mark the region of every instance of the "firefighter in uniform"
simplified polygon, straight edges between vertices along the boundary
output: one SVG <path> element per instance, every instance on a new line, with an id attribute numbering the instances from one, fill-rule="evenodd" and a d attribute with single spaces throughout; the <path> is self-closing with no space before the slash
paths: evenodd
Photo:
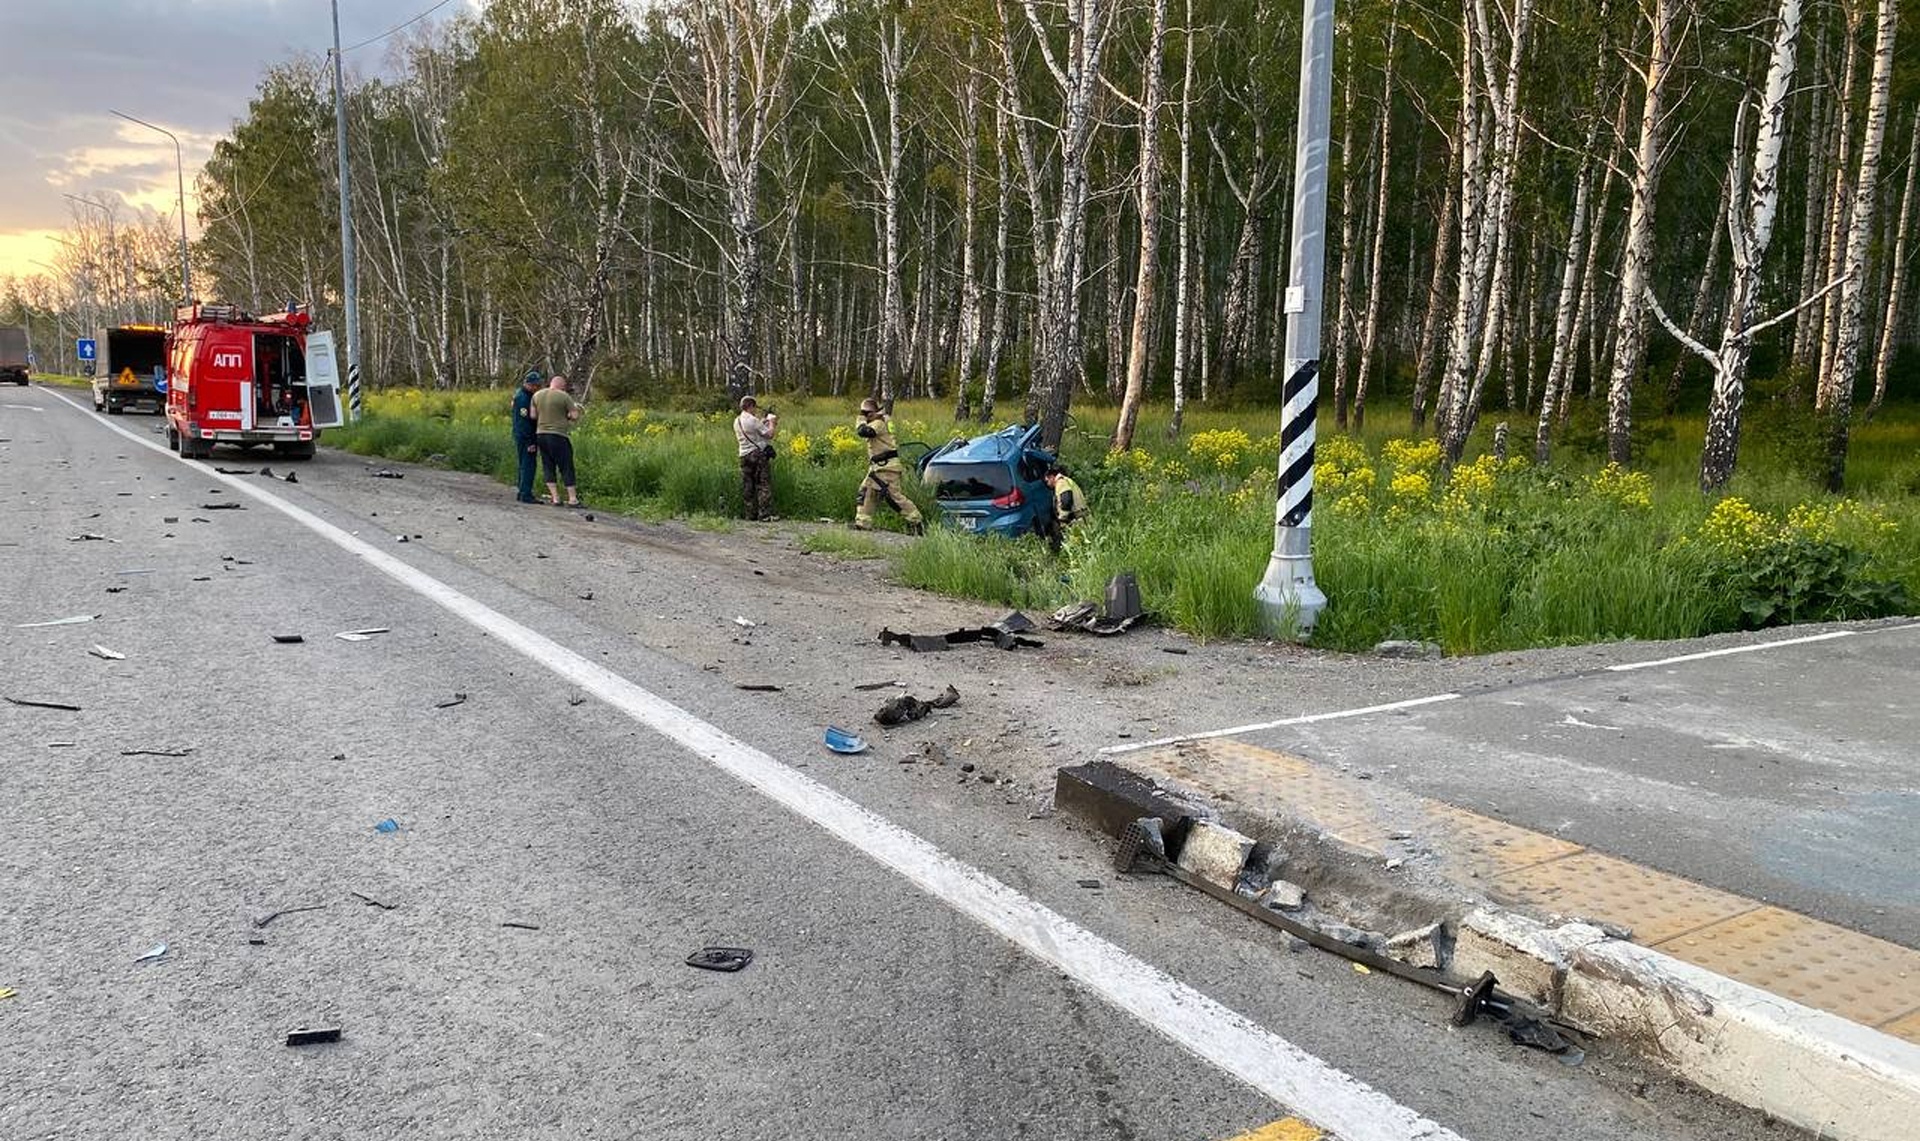
<path id="1" fill-rule="evenodd" d="M 919 510 L 903 488 L 903 469 L 893 435 L 890 418 L 873 398 L 862 401 L 855 433 L 866 441 L 869 457 L 869 465 L 862 483 L 854 527 L 858 530 L 871 530 L 875 509 L 884 500 L 903 517 L 911 533 L 918 534 L 923 531 L 923 520 Z"/>
<path id="2" fill-rule="evenodd" d="M 1057 550 L 1062 544 L 1066 529 L 1090 516 L 1090 509 L 1084 493 L 1077 483 L 1056 464 L 1049 466 L 1044 479 L 1053 493 L 1054 503 L 1054 520 L 1049 535 L 1050 544 Z"/>

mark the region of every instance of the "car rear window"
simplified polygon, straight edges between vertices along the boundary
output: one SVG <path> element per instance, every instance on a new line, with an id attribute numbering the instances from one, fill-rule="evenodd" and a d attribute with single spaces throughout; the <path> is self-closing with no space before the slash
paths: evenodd
<path id="1" fill-rule="evenodd" d="M 998 498 L 1010 492 L 1013 486 L 1011 473 L 1006 465 L 997 463 L 935 463 L 929 467 L 928 478 L 933 484 L 935 499 L 948 501 Z"/>

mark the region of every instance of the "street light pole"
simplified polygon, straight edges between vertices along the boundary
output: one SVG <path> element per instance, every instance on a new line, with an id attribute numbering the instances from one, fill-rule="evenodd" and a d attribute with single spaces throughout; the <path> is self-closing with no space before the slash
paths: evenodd
<path id="1" fill-rule="evenodd" d="M 107 239 L 108 253 L 105 264 L 106 269 L 107 297 L 108 308 L 116 321 L 119 317 L 119 311 L 115 301 L 114 264 L 117 258 L 117 247 L 115 242 L 113 216 L 111 209 L 103 203 L 63 192 L 62 196 L 70 200 L 102 211 L 107 220 Z"/>
<path id="2" fill-rule="evenodd" d="M 1310 633 L 1328 599 L 1314 581 L 1311 552 L 1311 521 L 1324 263 L 1325 228 L 1334 30 L 1334 0 L 1304 0 L 1290 266 L 1285 302 L 1288 320 L 1274 548 L 1267 569 L 1254 595 L 1271 630 L 1302 635 Z"/>
<path id="3" fill-rule="evenodd" d="M 182 303 L 191 304 L 193 300 L 184 198 L 184 168 L 179 139 L 170 131 L 156 125 L 116 110 L 108 109 L 116 116 L 167 136 L 173 142 L 176 152 L 177 184 L 177 201 L 180 229 L 180 253 L 183 283 Z"/>
<path id="4" fill-rule="evenodd" d="M 339 197 L 339 221 L 341 236 L 349 420 L 358 421 L 361 414 L 360 344 L 358 323 L 355 239 L 351 217 L 350 176 L 344 92 L 342 56 L 339 31 L 338 0 L 332 0 L 333 39 L 333 67 Z"/>

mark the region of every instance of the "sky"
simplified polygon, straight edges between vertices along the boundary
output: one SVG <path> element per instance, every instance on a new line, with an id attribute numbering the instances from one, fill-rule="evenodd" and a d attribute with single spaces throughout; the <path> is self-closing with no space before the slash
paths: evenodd
<path id="1" fill-rule="evenodd" d="M 62 193 L 121 202 L 127 213 L 172 209 L 177 198 L 174 147 L 164 136 L 111 116 L 110 107 L 166 128 L 180 137 L 191 231 L 195 172 L 247 105 L 265 67 L 300 53 L 321 54 L 332 42 L 329 0 L 0 0 L 0 275 L 40 273 L 56 248 L 54 238 L 78 209 Z M 340 0 L 341 39 L 344 46 L 375 37 L 433 5 L 434 0 Z M 350 68 L 365 74 L 380 68 L 384 42 L 346 53 Z M 441 19 L 478 0 L 455 0 L 429 18 Z"/>

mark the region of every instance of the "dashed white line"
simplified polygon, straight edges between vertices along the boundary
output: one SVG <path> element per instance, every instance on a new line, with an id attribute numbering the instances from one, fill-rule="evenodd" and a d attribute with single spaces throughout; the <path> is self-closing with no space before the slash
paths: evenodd
<path id="1" fill-rule="evenodd" d="M 193 464 L 194 469 L 273 509 L 696 755 L 819 827 L 1056 969 L 1189 1051 L 1345 1141 L 1460 1141 L 1455 1134 L 1164 972 L 808 776 L 369 543 L 252 483 Z M 144 447 L 170 456 L 163 446 L 89 415 L 89 420 Z M 49 393 L 84 414 L 85 410 L 59 393 Z"/>

